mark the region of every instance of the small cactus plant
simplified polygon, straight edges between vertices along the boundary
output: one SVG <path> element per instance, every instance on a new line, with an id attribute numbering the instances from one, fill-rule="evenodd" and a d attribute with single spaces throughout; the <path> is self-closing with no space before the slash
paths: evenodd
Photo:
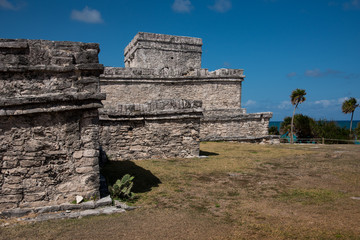
<path id="1" fill-rule="evenodd" d="M 130 174 L 127 174 L 122 177 L 123 178 L 117 180 L 113 186 L 109 186 L 108 188 L 111 196 L 112 198 L 125 199 L 130 199 L 133 197 L 133 193 L 131 191 L 133 184 L 132 179 L 133 181 L 134 177 L 129 175 Z"/>

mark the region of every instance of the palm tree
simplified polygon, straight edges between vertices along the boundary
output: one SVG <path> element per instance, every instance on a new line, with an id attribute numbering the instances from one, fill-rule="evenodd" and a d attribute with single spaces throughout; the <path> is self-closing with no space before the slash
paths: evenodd
<path id="1" fill-rule="evenodd" d="M 359 104 L 357 104 L 357 100 L 355 98 L 351 97 L 350 99 L 344 101 L 342 105 L 342 112 L 346 114 L 351 113 L 350 131 L 350 135 L 351 134 L 352 128 L 352 124 L 354 112 L 357 106 L 358 108 Z"/>
<path id="2" fill-rule="evenodd" d="M 290 143 L 293 144 L 293 133 L 294 121 L 294 117 L 296 109 L 300 103 L 304 102 L 306 99 L 304 96 L 306 95 L 306 91 L 302 89 L 295 89 L 297 90 L 293 90 L 291 95 L 290 96 L 292 105 L 294 105 L 294 109 L 291 121 L 291 139 Z"/>

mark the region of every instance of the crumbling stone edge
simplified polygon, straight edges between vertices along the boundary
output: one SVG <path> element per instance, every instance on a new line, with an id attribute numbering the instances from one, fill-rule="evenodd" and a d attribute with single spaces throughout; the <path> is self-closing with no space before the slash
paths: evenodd
<path id="1" fill-rule="evenodd" d="M 103 214 L 110 214 L 119 213 L 127 211 L 136 209 L 138 207 L 132 206 L 128 206 L 126 203 L 115 200 L 113 201 L 109 195 L 96 201 L 89 201 L 78 204 L 64 203 L 64 204 L 48 206 L 29 208 L 21 208 L 11 209 L 5 210 L 0 213 L 0 219 L 5 221 L 0 221 L 0 227 L 11 225 L 7 220 L 11 220 L 16 218 L 15 224 L 19 222 L 38 222 L 42 221 L 60 219 L 81 218 L 87 216 L 93 216 Z"/>

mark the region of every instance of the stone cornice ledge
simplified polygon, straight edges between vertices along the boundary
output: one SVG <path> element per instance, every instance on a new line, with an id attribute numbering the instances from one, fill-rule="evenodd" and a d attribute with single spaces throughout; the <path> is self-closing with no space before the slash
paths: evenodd
<path id="1" fill-rule="evenodd" d="M 43 65 L 27 66 L 23 65 L 7 66 L 0 66 L 0 72 L 8 72 L 10 73 L 34 71 L 49 72 L 57 72 L 62 73 L 66 72 L 79 71 L 97 71 L 102 74 L 104 67 L 102 64 L 94 63 L 90 63 L 88 64 L 80 64 L 63 66 L 55 65 Z"/>
<path id="2" fill-rule="evenodd" d="M 71 111 L 76 110 L 91 109 L 95 109 L 103 107 L 103 106 L 100 101 L 98 102 L 93 102 L 87 103 L 85 102 L 81 104 L 77 104 L 66 102 L 57 105 L 47 106 L 46 107 L 42 106 L 34 107 L 26 109 L 0 109 L 0 116 L 10 116 L 21 115 L 32 114 L 45 113 L 54 112 Z"/>
<path id="3" fill-rule="evenodd" d="M 265 118 L 263 119 L 269 119 L 272 117 L 273 113 L 271 112 L 262 112 L 258 113 L 250 113 L 240 114 L 236 114 L 232 116 L 226 115 L 228 116 L 216 115 L 207 116 L 205 112 L 204 116 L 205 115 L 203 119 L 202 118 L 202 122 L 211 121 L 232 121 L 253 120 Z"/>
<path id="4" fill-rule="evenodd" d="M 106 115 L 100 115 L 99 118 L 102 121 L 132 121 L 153 120 L 169 120 L 190 119 L 198 119 L 203 117 L 203 115 L 201 111 L 183 111 L 175 112 L 175 111 L 171 113 L 160 112 L 148 114 L 138 115 L 128 116 L 122 115 L 124 116 Z"/>
<path id="5" fill-rule="evenodd" d="M 161 80 L 163 81 L 175 79 L 183 80 L 214 79 L 218 80 L 221 79 L 231 79 L 235 81 L 243 80 L 246 77 L 243 74 L 243 69 L 220 69 L 210 72 L 206 69 L 195 69 L 190 71 L 184 72 L 179 72 L 178 70 L 166 69 L 168 70 L 158 69 L 132 68 L 104 67 L 104 74 L 100 75 L 102 81 L 109 81 L 114 80 L 118 81 L 125 80 L 139 80 L 143 81 L 150 80 Z"/>
<path id="6" fill-rule="evenodd" d="M 35 95 L 22 96 L 9 98 L 0 98 L 0 109 L 6 107 L 25 105 L 32 104 L 48 103 L 55 102 L 81 101 L 88 100 L 105 100 L 106 98 L 106 94 L 104 93 L 97 93 L 83 92 L 77 93 L 79 92 L 76 92 L 72 93 L 54 93 Z"/>
<path id="7" fill-rule="evenodd" d="M 272 136 L 270 135 L 262 135 L 260 136 L 245 136 L 231 137 L 213 136 L 208 136 L 200 139 L 200 141 L 234 141 L 247 142 L 251 142 L 255 141 L 256 142 L 260 141 L 264 139 L 272 139 Z"/>

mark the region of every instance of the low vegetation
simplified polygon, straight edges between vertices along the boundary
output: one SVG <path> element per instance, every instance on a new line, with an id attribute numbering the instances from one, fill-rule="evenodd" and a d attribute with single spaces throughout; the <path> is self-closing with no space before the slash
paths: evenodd
<path id="1" fill-rule="evenodd" d="M 117 180 L 113 185 L 108 187 L 109 192 L 112 198 L 121 200 L 132 199 L 134 195 L 133 192 L 131 192 L 133 185 L 133 181 L 134 177 L 129 175 L 130 174 L 125 174 L 122 178 Z"/>
<path id="2" fill-rule="evenodd" d="M 360 126 L 357 127 L 355 131 L 355 136 L 350 134 L 350 130 L 345 127 L 341 127 L 336 124 L 336 122 L 323 120 L 315 121 L 314 119 L 302 114 L 295 114 L 294 117 L 294 133 L 298 138 L 303 139 L 322 139 L 320 138 L 328 139 L 325 143 L 346 143 L 351 142 L 348 140 L 353 140 L 356 136 L 360 136 L 359 133 Z M 290 133 L 291 121 L 292 117 L 285 117 L 280 127 L 280 134 Z"/>
<path id="3" fill-rule="evenodd" d="M 360 197 L 360 147 L 355 145 L 265 145 L 216 142 L 201 143 L 201 154 L 206 158 L 182 159 L 163 159 L 117 162 L 111 162 L 104 168 L 106 173 L 115 177 L 109 179 L 115 183 L 119 173 L 127 173 L 135 177 L 133 190 L 136 194 L 137 198 L 133 204 L 140 207 L 133 211 L 109 216 L 86 217 L 82 219 L 53 221 L 5 227 L 0 228 L 0 239 L 94 239 L 100 237 L 106 239 L 124 239 L 130 237 L 134 239 L 360 239 L 360 201 L 355 197 Z"/>

